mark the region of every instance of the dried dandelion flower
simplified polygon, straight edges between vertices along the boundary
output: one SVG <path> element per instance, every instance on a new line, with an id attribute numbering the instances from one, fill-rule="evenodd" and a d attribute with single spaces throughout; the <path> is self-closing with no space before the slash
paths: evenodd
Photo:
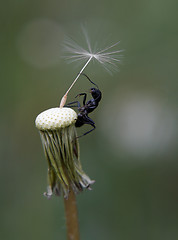
<path id="1" fill-rule="evenodd" d="M 68 94 L 71 89 L 85 69 L 92 60 L 98 61 L 106 70 L 110 72 L 109 68 L 113 69 L 117 68 L 117 63 L 120 62 L 119 57 L 121 50 L 112 50 L 117 46 L 119 42 L 111 45 L 103 49 L 98 49 L 92 50 L 87 33 L 84 31 L 84 35 L 88 49 L 83 48 L 75 42 L 69 39 L 65 44 L 65 50 L 69 55 L 65 57 L 71 62 L 80 61 L 85 61 L 85 63 L 68 89 L 61 100 L 59 108 L 53 108 L 45 111 L 38 115 L 35 122 L 36 126 L 39 130 L 44 150 L 48 163 L 48 186 L 45 195 L 50 198 L 52 194 L 59 195 L 63 192 L 66 217 L 67 235 L 67 240 L 79 240 L 79 229 L 75 194 L 86 188 L 90 190 L 90 185 L 94 183 L 83 171 L 79 158 L 79 145 L 75 127 L 75 123 L 77 118 L 77 115 L 75 111 L 69 108 L 64 107 L 67 99 Z"/>
<path id="2" fill-rule="evenodd" d="M 35 122 L 36 126 L 39 130 L 45 155 L 47 159 L 48 165 L 48 184 L 47 191 L 45 195 L 50 198 L 52 194 L 59 195 L 62 191 L 64 198 L 68 198 L 69 192 L 71 188 L 75 194 L 81 191 L 86 188 L 90 189 L 90 185 L 94 183 L 84 172 L 80 162 L 79 145 L 76 132 L 75 126 L 75 122 L 77 118 L 77 114 L 73 109 L 64 107 L 62 108 L 57 107 L 46 110 L 38 115 Z"/>

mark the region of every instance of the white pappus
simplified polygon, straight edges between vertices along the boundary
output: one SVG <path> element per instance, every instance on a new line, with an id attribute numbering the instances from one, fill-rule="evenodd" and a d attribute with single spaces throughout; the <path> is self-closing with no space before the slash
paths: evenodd
<path id="1" fill-rule="evenodd" d="M 77 42 L 70 38 L 66 38 L 65 42 L 64 43 L 64 50 L 66 54 L 65 58 L 69 63 L 74 62 L 84 62 L 84 64 L 80 71 L 63 97 L 60 104 L 60 108 L 62 108 L 65 104 L 67 99 L 67 95 L 70 90 L 73 86 L 84 70 L 91 61 L 94 60 L 98 61 L 109 73 L 113 70 L 117 70 L 117 65 L 120 61 L 120 59 L 122 50 L 114 50 L 115 48 L 121 42 L 117 42 L 106 47 L 102 49 L 98 49 L 94 50 L 92 49 L 91 44 L 87 33 L 83 28 L 83 32 L 85 39 L 87 49 L 84 48 L 80 46 Z"/>

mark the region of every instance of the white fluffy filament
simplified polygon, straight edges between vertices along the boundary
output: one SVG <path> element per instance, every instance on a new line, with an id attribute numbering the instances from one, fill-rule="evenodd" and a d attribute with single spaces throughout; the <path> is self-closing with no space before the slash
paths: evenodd
<path id="1" fill-rule="evenodd" d="M 85 49 L 78 45 L 76 42 L 71 39 L 67 39 L 64 46 L 66 51 L 69 55 L 65 57 L 65 58 L 71 62 L 85 60 L 86 62 L 78 74 L 69 88 L 63 97 L 60 103 L 60 108 L 61 108 L 65 105 L 67 98 L 67 96 L 69 92 L 80 76 L 84 70 L 91 61 L 92 59 L 96 59 L 99 63 L 101 63 L 106 70 L 110 72 L 109 68 L 116 69 L 117 69 L 117 67 L 116 63 L 120 62 L 120 61 L 118 57 L 120 57 L 119 52 L 120 54 L 121 50 L 109 51 L 119 44 L 119 42 L 116 42 L 116 43 L 105 48 L 101 50 L 96 51 L 92 51 L 91 45 L 87 34 L 84 31 L 84 34 L 88 50 Z"/>

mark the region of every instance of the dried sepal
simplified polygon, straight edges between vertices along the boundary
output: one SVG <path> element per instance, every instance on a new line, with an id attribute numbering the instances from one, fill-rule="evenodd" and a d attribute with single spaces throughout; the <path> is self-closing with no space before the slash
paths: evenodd
<path id="1" fill-rule="evenodd" d="M 50 110 L 45 111 L 38 116 L 36 120 L 36 126 L 38 127 L 40 134 L 44 151 L 48 164 L 48 184 L 47 191 L 45 194 L 48 198 L 54 193 L 56 195 L 60 195 L 61 191 L 62 191 L 65 198 L 67 198 L 71 188 L 76 194 L 86 188 L 90 189 L 90 185 L 94 183 L 84 172 L 80 162 L 79 145 L 75 128 L 74 121 L 76 116 L 74 110 L 67 108 L 56 108 L 56 110 Z"/>

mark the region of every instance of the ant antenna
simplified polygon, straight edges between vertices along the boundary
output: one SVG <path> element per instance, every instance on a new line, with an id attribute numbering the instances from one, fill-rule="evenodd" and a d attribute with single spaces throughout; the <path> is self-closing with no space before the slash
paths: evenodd
<path id="1" fill-rule="evenodd" d="M 98 88 L 97 84 L 96 84 L 92 81 L 91 80 L 85 73 L 81 73 L 81 75 L 83 75 L 93 84 Z"/>

